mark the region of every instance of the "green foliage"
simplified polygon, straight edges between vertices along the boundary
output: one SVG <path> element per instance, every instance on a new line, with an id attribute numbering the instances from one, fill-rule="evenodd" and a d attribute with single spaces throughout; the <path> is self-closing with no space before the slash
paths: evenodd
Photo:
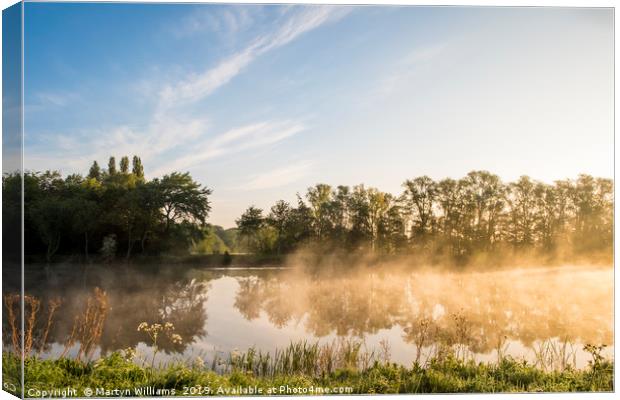
<path id="1" fill-rule="evenodd" d="M 245 244 L 246 248 L 256 252 L 260 252 L 261 245 L 259 241 L 259 232 L 265 225 L 265 220 L 262 213 L 262 210 L 251 205 L 241 216 L 236 222 L 240 237 L 245 240 Z"/>
<path id="2" fill-rule="evenodd" d="M 34 204 L 29 209 L 29 215 L 35 223 L 35 225 L 42 241 L 46 247 L 46 261 L 49 262 L 54 255 L 59 249 L 62 236 L 62 232 L 67 230 L 67 222 L 70 217 L 71 210 L 67 201 L 59 196 L 54 196 L 38 202 Z"/>
<path id="3" fill-rule="evenodd" d="M 182 221 L 191 223 L 204 224 L 211 208 L 208 198 L 212 190 L 203 187 L 192 179 L 189 173 L 182 173 L 174 172 L 170 174 L 165 175 L 160 179 L 155 179 L 151 182 L 158 195 L 158 199 L 163 207 L 163 213 L 166 229 L 169 229 L 172 224 Z"/>
<path id="4" fill-rule="evenodd" d="M 25 173 L 23 181 L 26 212 L 24 224 L 26 249 L 50 261 L 57 254 L 83 254 L 87 260 L 92 249 L 101 249 L 104 236 L 115 235 L 118 253 L 129 259 L 135 253 L 159 255 L 166 253 L 185 254 L 190 250 L 197 253 L 252 253 L 266 255 L 288 254 L 306 246 L 324 253 L 334 250 L 345 252 L 368 251 L 377 254 L 414 255 L 428 261 L 465 263 L 471 261 L 494 262 L 510 254 L 541 256 L 550 260 L 575 260 L 581 257 L 609 262 L 612 255 L 613 219 L 613 184 L 612 180 L 581 175 L 575 180 L 562 180 L 549 185 L 524 176 L 512 183 L 503 183 L 497 176 L 486 171 L 472 171 L 459 180 L 445 179 L 437 182 L 426 176 L 405 180 L 403 193 L 398 196 L 360 185 L 354 187 L 319 184 L 309 188 L 304 196 L 297 195 L 297 205 L 278 200 L 267 212 L 251 205 L 238 219 L 236 228 L 225 230 L 220 227 L 204 228 L 211 208 L 210 200 L 211 190 L 194 181 L 189 174 L 176 172 L 146 181 L 141 159 L 134 155 L 130 172 L 128 156 L 120 160 L 120 173 L 116 172 L 116 158 L 110 157 L 107 173 L 94 161 L 87 176 L 71 175 L 63 179 L 58 172 Z M 3 216 L 11 227 L 19 223 L 21 179 L 17 174 L 3 176 Z M 8 245 L 12 243 L 11 235 L 5 235 L 3 240 Z"/>
<path id="5" fill-rule="evenodd" d="M 326 184 L 318 184 L 308 189 L 304 199 L 299 196 L 296 208 L 280 199 L 265 218 L 262 210 L 252 206 L 236 222 L 250 252 L 288 253 L 310 242 L 323 253 L 327 249 L 366 250 L 381 254 L 408 254 L 446 261 L 466 262 L 476 257 L 480 259 L 509 251 L 555 258 L 595 257 L 600 256 L 607 262 L 611 259 L 613 224 L 613 184 L 612 180 L 580 175 L 576 181 L 565 180 L 549 184 L 535 181 L 525 175 L 513 183 L 503 183 L 498 176 L 485 171 L 472 171 L 460 180 L 446 179 L 436 182 L 426 175 L 405 181 L 403 194 L 397 196 L 361 185 L 332 187 Z M 272 235 L 265 234 L 265 227 L 271 227 L 276 235 L 274 247 Z M 261 243 L 262 237 L 269 242 Z"/>
<path id="6" fill-rule="evenodd" d="M 202 239 L 205 222 L 211 209 L 209 199 L 211 190 L 194 181 L 188 173 L 172 173 L 149 181 L 145 180 L 142 163 L 139 157 L 133 156 L 133 172 L 129 172 L 128 156 L 121 159 L 121 173 L 116 173 L 115 158 L 110 158 L 107 172 L 102 172 L 95 160 L 86 178 L 74 173 L 64 178 L 57 172 L 25 172 L 24 177 L 24 224 L 26 247 L 30 256 L 44 256 L 49 263 L 56 254 L 83 255 L 88 262 L 92 250 L 101 251 L 103 256 L 108 262 L 115 253 L 124 254 L 128 260 L 136 252 L 143 254 L 157 254 L 165 252 L 188 254 L 191 244 Z M 19 217 L 20 210 L 17 204 L 21 191 L 19 174 L 4 174 L 3 179 L 3 195 L 8 201 L 2 212 L 8 220 Z"/>
<path id="7" fill-rule="evenodd" d="M 200 241 L 196 243 L 192 246 L 192 252 L 199 254 L 223 254 L 226 252 L 230 252 L 231 250 L 224 241 L 214 226 L 210 226 L 205 229 L 205 237 Z"/>

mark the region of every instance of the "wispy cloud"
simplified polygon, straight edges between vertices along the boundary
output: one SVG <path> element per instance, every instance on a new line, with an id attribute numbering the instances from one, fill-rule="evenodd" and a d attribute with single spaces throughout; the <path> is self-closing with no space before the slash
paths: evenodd
<path id="1" fill-rule="evenodd" d="M 179 26 L 174 27 L 173 32 L 176 36 L 182 38 L 208 32 L 218 33 L 224 35 L 228 35 L 243 31 L 253 25 L 254 18 L 247 6 L 242 6 L 230 5 L 225 8 L 208 7 L 202 8 L 182 20 Z M 258 9 L 258 4 L 253 8 Z"/>
<path id="2" fill-rule="evenodd" d="M 161 109 L 166 109 L 172 107 L 177 107 L 189 102 L 196 102 L 210 95 L 216 90 L 230 81 L 258 57 L 269 51 L 289 43 L 299 36 L 328 22 L 340 19 L 349 12 L 349 8 L 329 6 L 317 6 L 313 7 L 303 7 L 299 12 L 287 13 L 287 17 L 280 27 L 274 31 L 257 37 L 249 45 L 222 61 L 214 67 L 194 75 L 184 81 L 164 87 L 159 95 Z"/>
<path id="3" fill-rule="evenodd" d="M 338 20 L 350 12 L 348 7 L 315 6 L 311 7 L 285 7 L 271 31 L 263 32 L 215 65 L 193 74 L 185 73 L 185 78 L 163 84 L 141 81 L 137 88 L 149 94 L 153 110 L 142 125 L 125 124 L 100 132 L 77 133 L 66 136 L 62 135 L 55 145 L 64 152 L 76 155 L 62 167 L 67 172 L 84 171 L 93 160 L 105 161 L 110 155 L 120 151 L 124 154 L 139 154 L 145 163 L 160 167 L 148 174 L 155 177 L 171 170 L 187 170 L 215 157 L 277 143 L 304 130 L 304 126 L 300 122 L 285 120 L 270 120 L 244 125 L 215 136 L 210 132 L 210 117 L 205 115 L 196 105 L 232 80 L 260 56 L 287 44 L 304 34 L 329 22 Z M 245 24 L 251 24 L 252 16 L 245 10 L 236 7 L 211 17 L 218 19 L 221 29 L 234 30 L 244 29 Z M 48 94 L 41 97 L 51 104 L 64 105 L 67 100 L 57 95 Z M 212 22 L 206 19 L 201 22 L 197 19 L 189 23 L 192 31 L 199 31 Z M 37 159 L 43 160 L 50 150 L 42 145 Z M 188 154 L 178 158 L 177 154 Z M 208 18 L 204 15 L 195 18 Z M 87 154 L 84 149 L 91 150 Z"/>
<path id="4" fill-rule="evenodd" d="M 46 110 L 53 108 L 65 107 L 72 104 L 81 97 L 76 93 L 66 92 L 40 92 L 35 94 L 32 100 L 30 100 L 27 106 L 27 111 L 31 112 L 33 111 Z"/>
<path id="5" fill-rule="evenodd" d="M 169 120 L 174 118 L 190 105 L 198 102 L 213 94 L 216 90 L 227 84 L 252 63 L 258 57 L 268 52 L 288 44 L 303 34 L 317 28 L 326 23 L 338 20 L 349 12 L 349 8 L 326 6 L 317 7 L 297 7 L 285 8 L 282 16 L 283 20 L 273 31 L 258 36 L 243 48 L 221 61 L 214 67 L 192 75 L 181 81 L 166 85 L 159 93 L 157 106 L 153 116 L 153 124 L 159 127 Z M 192 155 L 176 159 L 170 163 L 163 163 L 161 168 L 154 173 L 161 173 L 164 167 L 170 169 L 186 169 L 204 162 L 214 157 L 278 142 L 303 130 L 303 126 L 299 123 L 288 121 L 267 121 L 248 125 L 234 129 L 214 138 L 206 138 L 197 131 L 202 125 L 197 123 L 194 130 L 189 129 L 189 137 L 185 138 L 191 142 Z M 228 29 L 232 29 L 242 23 L 249 23 L 251 16 L 222 17 L 228 24 Z M 155 145 L 161 148 L 167 148 L 180 140 L 178 135 L 167 133 L 175 141 L 171 144 L 161 140 Z M 156 129 L 158 138 L 170 129 Z"/>
<path id="6" fill-rule="evenodd" d="M 306 176 L 310 173 L 313 166 L 313 162 L 306 160 L 290 165 L 284 166 L 252 177 L 248 182 L 238 188 L 241 190 L 259 190 L 275 188 L 284 186 L 298 181 Z"/>
<path id="7" fill-rule="evenodd" d="M 194 167 L 214 158 L 268 145 L 277 143 L 304 130 L 304 128 L 300 123 L 289 121 L 267 121 L 256 123 L 233 129 L 216 136 L 193 144 L 191 154 L 176 159 L 164 164 L 154 172 L 155 176 L 170 170 L 185 170 L 189 168 Z"/>
<path id="8" fill-rule="evenodd" d="M 385 75 L 380 80 L 378 86 L 377 94 L 381 96 L 385 96 L 390 94 L 403 86 L 403 83 L 408 81 L 412 78 L 419 72 L 419 68 L 427 65 L 440 56 L 446 49 L 448 43 L 439 43 L 433 45 L 417 48 L 402 58 L 399 63 L 395 66 Z"/>

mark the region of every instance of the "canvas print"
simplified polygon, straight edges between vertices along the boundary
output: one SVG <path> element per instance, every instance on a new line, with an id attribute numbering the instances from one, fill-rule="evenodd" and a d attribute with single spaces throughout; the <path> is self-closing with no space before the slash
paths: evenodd
<path id="1" fill-rule="evenodd" d="M 612 8 L 562 7 L 475 7 L 220 4 L 86 3 L 25 2 L 3 10 L 3 221 L 2 366 L 3 390 L 20 397 L 72 397 L 314 395 L 535 392 L 614 392 L 613 170 L 614 158 L 614 16 Z"/>

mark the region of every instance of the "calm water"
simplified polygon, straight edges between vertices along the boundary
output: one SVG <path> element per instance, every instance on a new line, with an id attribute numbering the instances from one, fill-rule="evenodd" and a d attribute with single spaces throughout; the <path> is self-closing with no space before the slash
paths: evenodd
<path id="1" fill-rule="evenodd" d="M 223 357 L 235 350 L 244 351 L 251 346 L 268 352 L 298 340 L 329 342 L 342 338 L 362 339 L 368 349 L 380 349 L 382 341 L 389 343 L 391 358 L 398 363 L 409 364 L 418 358 L 423 362 L 440 342 L 466 344 L 472 356 L 479 360 L 496 361 L 498 348 L 507 354 L 532 360 L 536 360 L 536 352 L 564 352 L 564 358 L 582 368 L 590 357 L 582 351 L 583 343 L 607 344 L 606 355 L 613 355 L 613 270 L 570 267 L 547 269 L 529 269 L 481 273 L 415 272 L 351 273 L 344 277 L 309 277 L 293 270 L 279 269 L 191 270 L 184 267 L 163 268 L 157 273 L 153 271 L 141 272 L 121 267 L 89 267 L 85 276 L 81 266 L 66 266 L 46 277 L 26 282 L 26 291 L 44 299 L 59 297 L 63 299 L 50 334 L 51 346 L 43 356 L 51 357 L 59 355 L 88 294 L 97 286 L 107 291 L 110 308 L 99 347 L 95 355 L 135 346 L 145 358 L 152 354 L 147 337 L 136 329 L 141 322 L 172 322 L 183 339 L 182 345 L 161 341 L 162 352 L 158 353 L 158 362 L 200 357 L 209 362 L 216 353 Z"/>

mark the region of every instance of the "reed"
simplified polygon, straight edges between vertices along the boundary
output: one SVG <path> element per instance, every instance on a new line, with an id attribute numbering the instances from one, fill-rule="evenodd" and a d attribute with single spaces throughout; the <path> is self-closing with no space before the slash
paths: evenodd
<path id="1" fill-rule="evenodd" d="M 337 339 L 331 342 L 324 343 L 303 341 L 293 342 L 281 349 L 276 349 L 273 353 L 265 352 L 251 348 L 242 353 L 237 351 L 231 352 L 224 368 L 220 368 L 221 359 L 214 358 L 212 365 L 212 370 L 217 371 L 249 373 L 255 376 L 271 377 L 281 375 L 292 375 L 299 374 L 313 376 L 326 376 L 339 369 L 357 371 L 366 370 L 376 363 L 382 361 L 387 362 L 389 355 L 389 346 L 387 342 L 383 343 L 382 352 L 378 353 L 373 349 L 368 349 L 364 341 L 352 339 Z"/>
<path id="2" fill-rule="evenodd" d="M 40 308 L 40 300 L 32 296 L 24 295 L 24 301 L 25 305 L 24 310 L 27 311 L 24 317 L 25 324 L 24 347 L 24 354 L 28 356 L 31 352 L 33 344 L 33 335 L 38 312 Z"/>
<path id="3" fill-rule="evenodd" d="M 546 371 L 557 370 L 563 370 L 576 367 L 576 353 L 577 349 L 569 338 L 565 338 L 560 341 L 551 339 L 544 340 L 533 345 L 532 348 L 535 358 L 535 365 Z"/>
<path id="4" fill-rule="evenodd" d="M 58 298 L 54 298 L 48 302 L 48 306 L 47 319 L 44 327 L 42 336 L 41 341 L 41 345 L 39 348 L 39 355 L 43 351 L 47 343 L 48 338 L 50 330 L 51 329 L 56 311 L 62 304 L 62 300 Z"/>
<path id="5" fill-rule="evenodd" d="M 24 322 L 23 349 L 21 345 L 22 339 L 20 319 L 21 311 L 21 302 L 22 296 L 18 294 L 8 294 L 3 296 L 4 304 L 7 315 L 7 321 L 8 329 L 2 334 L 6 337 L 9 335 L 13 353 L 23 353 L 25 357 L 30 356 L 35 350 L 40 354 L 45 348 L 51 327 L 53 323 L 55 312 L 61 303 L 60 299 L 55 298 L 47 301 L 47 317 L 41 321 L 41 300 L 31 295 L 27 295 L 23 296 L 25 316 L 24 314 Z"/>
<path id="6" fill-rule="evenodd" d="M 104 325 L 107 315 L 109 309 L 108 304 L 108 300 L 106 292 L 96 287 L 92 293 L 86 300 L 83 311 L 79 314 L 75 316 L 71 333 L 65 343 L 65 348 L 61 355 L 61 358 L 65 357 L 69 350 L 75 345 L 79 345 L 76 358 L 90 360 L 99 342 L 103 332 Z"/>
<path id="7" fill-rule="evenodd" d="M 20 314 L 21 316 L 20 307 L 20 302 L 21 296 L 18 294 L 7 294 L 3 296 L 4 304 L 7 314 L 7 320 L 10 331 L 7 335 L 5 331 L 5 336 L 10 336 L 13 351 L 17 353 L 21 351 L 21 341 Z"/>

